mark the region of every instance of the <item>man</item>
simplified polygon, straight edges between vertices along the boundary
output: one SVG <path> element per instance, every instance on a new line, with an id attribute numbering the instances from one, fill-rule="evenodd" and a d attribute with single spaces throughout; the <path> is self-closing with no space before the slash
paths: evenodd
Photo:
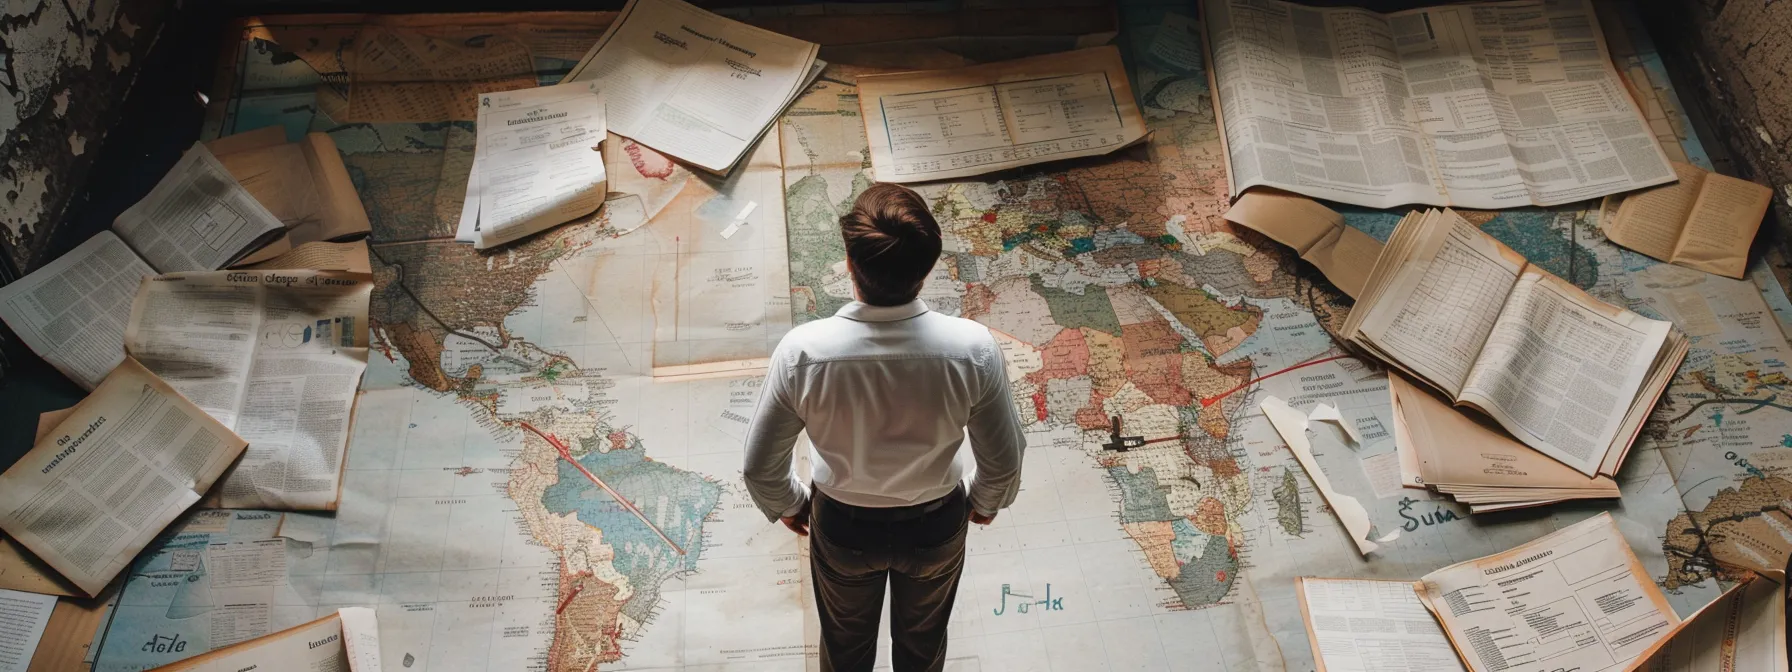
<path id="1" fill-rule="evenodd" d="M 856 299 L 833 316 L 794 328 L 775 350 L 746 442 L 745 483 L 760 510 L 800 535 L 811 535 L 811 566 L 821 625 L 821 669 L 865 672 L 873 667 L 886 582 L 890 585 L 892 660 L 896 672 L 943 669 L 947 626 L 963 564 L 967 520 L 986 525 L 1017 496 L 1024 441 L 1001 354 L 990 331 L 978 323 L 929 311 L 918 295 L 941 252 L 940 228 L 917 193 L 897 185 L 877 184 L 866 190 L 840 222 Z M 805 427 L 812 444 L 812 498 L 792 470 L 792 447 Z M 968 432 L 977 470 L 967 492 L 959 452 Z"/>

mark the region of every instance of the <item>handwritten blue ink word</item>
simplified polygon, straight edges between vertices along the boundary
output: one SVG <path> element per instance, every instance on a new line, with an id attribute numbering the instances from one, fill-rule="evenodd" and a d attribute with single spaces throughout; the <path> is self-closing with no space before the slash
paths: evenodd
<path id="1" fill-rule="evenodd" d="M 1053 598 L 1051 594 L 1051 584 L 1047 583 L 1044 599 L 1034 600 L 1033 596 L 1013 592 L 1009 584 L 1002 584 L 1002 606 L 992 611 L 997 617 L 1006 613 L 1008 597 L 1020 598 L 1016 605 L 1018 613 L 1027 614 L 1030 607 L 1041 606 L 1048 611 L 1062 611 L 1064 608 L 1062 604 L 1063 597 Z"/>

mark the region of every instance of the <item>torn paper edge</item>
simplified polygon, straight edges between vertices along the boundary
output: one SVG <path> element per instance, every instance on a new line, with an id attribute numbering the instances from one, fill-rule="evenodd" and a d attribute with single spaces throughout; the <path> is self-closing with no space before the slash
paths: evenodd
<path id="1" fill-rule="evenodd" d="M 1363 556 L 1378 549 L 1378 543 L 1388 543 L 1399 537 L 1399 529 L 1376 540 L 1369 539 L 1373 526 L 1366 509 L 1357 499 L 1334 490 L 1327 476 L 1318 466 L 1305 433 L 1309 425 L 1307 416 L 1273 396 L 1266 396 L 1259 404 L 1260 409 L 1270 421 L 1273 427 L 1294 454 L 1325 502 L 1332 508 Z"/>
<path id="2" fill-rule="evenodd" d="M 1307 417 L 1310 422 L 1330 422 L 1338 426 L 1347 436 L 1353 445 L 1362 446 L 1363 441 L 1352 421 L 1344 416 L 1338 408 L 1326 403 L 1319 403 Z"/>

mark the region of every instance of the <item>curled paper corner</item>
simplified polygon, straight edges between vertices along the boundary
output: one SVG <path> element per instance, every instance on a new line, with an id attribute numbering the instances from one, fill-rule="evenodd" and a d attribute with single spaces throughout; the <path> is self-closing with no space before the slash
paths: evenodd
<path id="1" fill-rule="evenodd" d="M 1398 539 L 1401 534 L 1401 530 L 1397 528 L 1393 530 L 1393 531 L 1374 540 L 1377 544 L 1385 544 L 1390 543 Z"/>
<path id="2" fill-rule="evenodd" d="M 1323 470 L 1318 466 L 1305 433 L 1309 425 L 1307 415 L 1289 406 L 1277 397 L 1266 395 L 1258 406 L 1295 456 L 1324 500 L 1334 511 L 1361 555 L 1365 556 L 1379 549 L 1378 543 L 1369 539 L 1373 526 L 1365 507 L 1354 497 L 1335 491 Z"/>
<path id="3" fill-rule="evenodd" d="M 1338 408 L 1326 403 L 1319 403 L 1307 417 L 1310 422 L 1330 422 L 1338 426 L 1348 437 L 1353 446 L 1363 446 L 1363 440 L 1351 420 L 1345 417 Z"/>

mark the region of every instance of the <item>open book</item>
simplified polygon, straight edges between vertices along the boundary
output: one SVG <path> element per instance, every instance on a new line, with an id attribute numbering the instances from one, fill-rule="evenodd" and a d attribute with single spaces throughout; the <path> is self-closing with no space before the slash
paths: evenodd
<path id="1" fill-rule="evenodd" d="M 1650 319 L 1598 300 L 1532 264 L 1449 209 L 1409 213 L 1392 233 L 1343 329 L 1342 338 L 1446 394 L 1453 403 L 1484 411 L 1521 442 L 1587 475 L 1614 475 L 1636 434 L 1687 351 L 1687 338 L 1669 322 Z"/>
<path id="2" fill-rule="evenodd" d="M 204 145 L 245 189 L 286 227 L 284 233 L 231 263 L 232 268 L 264 263 L 307 244 L 324 241 L 339 241 L 371 233 L 371 224 L 335 143 L 327 133 L 311 132 L 298 142 L 287 142 L 284 127 L 272 126 L 207 141 Z M 314 268 L 309 266 L 282 265 L 277 268 Z"/>
<path id="3" fill-rule="evenodd" d="M 1662 261 L 1738 279 L 1746 272 L 1749 249 L 1772 200 L 1773 191 L 1764 186 L 1677 162 L 1672 164 L 1679 177 L 1678 182 L 1631 193 L 1607 196 L 1602 203 L 1598 225 L 1612 242 Z"/>
<path id="4" fill-rule="evenodd" d="M 0 317 L 37 354 L 83 388 L 91 390 L 123 359 L 123 333 L 131 302 L 142 279 L 160 273 L 216 270 L 228 266 L 286 230 L 282 222 L 250 194 L 203 144 L 195 143 L 148 195 L 119 215 L 110 231 L 104 231 L 36 271 L 0 289 Z"/>

